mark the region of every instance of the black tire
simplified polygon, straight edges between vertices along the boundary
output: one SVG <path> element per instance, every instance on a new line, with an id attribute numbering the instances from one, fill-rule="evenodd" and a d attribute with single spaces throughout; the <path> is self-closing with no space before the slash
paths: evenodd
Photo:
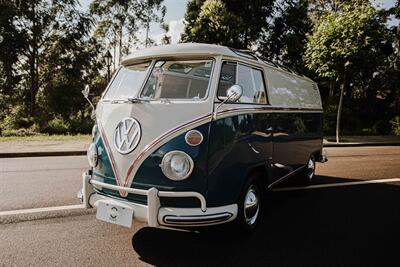
<path id="1" fill-rule="evenodd" d="M 259 221 L 262 203 L 262 189 L 260 184 L 259 176 L 252 174 L 249 178 L 243 188 L 240 196 L 238 202 L 238 214 L 235 222 L 237 227 L 241 232 L 245 233 L 249 233 L 253 231 L 256 227 Z M 245 207 L 245 202 L 247 202 L 247 210 Z"/>
<path id="2" fill-rule="evenodd" d="M 304 167 L 299 174 L 301 181 L 304 185 L 309 185 L 312 181 L 315 175 L 315 171 L 316 165 L 315 158 L 312 154 Z"/>

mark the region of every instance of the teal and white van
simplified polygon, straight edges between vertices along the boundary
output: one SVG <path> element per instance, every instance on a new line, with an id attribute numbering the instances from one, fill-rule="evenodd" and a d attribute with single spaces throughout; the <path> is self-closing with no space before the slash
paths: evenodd
<path id="1" fill-rule="evenodd" d="M 313 178 L 316 161 L 325 161 L 322 145 L 322 111 L 320 95 L 315 82 L 286 68 L 260 58 L 251 52 L 232 49 L 227 47 L 204 44 L 178 44 L 150 48 L 138 51 L 125 58 L 95 108 L 96 124 L 93 129 L 93 142 L 88 150 L 88 157 L 91 169 L 83 175 L 82 201 L 87 208 L 97 207 L 97 218 L 112 223 L 130 227 L 133 220 L 143 221 L 153 227 L 193 227 L 214 225 L 234 221 L 245 230 L 252 230 L 257 224 L 262 204 L 261 200 L 265 192 L 289 177 L 306 181 Z"/>

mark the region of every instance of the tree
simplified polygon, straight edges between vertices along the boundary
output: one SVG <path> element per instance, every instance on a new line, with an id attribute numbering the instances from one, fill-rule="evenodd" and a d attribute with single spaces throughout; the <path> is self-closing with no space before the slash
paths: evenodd
<path id="1" fill-rule="evenodd" d="M 304 0 L 287 0 L 276 3 L 274 17 L 269 27 L 265 31 L 265 33 L 259 43 L 259 47 L 258 51 L 265 57 L 269 59 L 292 67 L 300 72 L 304 72 L 304 66 L 303 57 L 307 40 L 306 35 L 311 31 L 312 25 L 311 21 L 308 15 L 308 1 Z"/>
<path id="2" fill-rule="evenodd" d="M 171 42 L 171 36 L 167 35 L 169 31 L 169 25 L 166 23 L 162 23 L 161 26 L 161 28 L 164 32 L 164 34 L 161 40 L 161 43 L 164 44 L 170 44 Z"/>
<path id="3" fill-rule="evenodd" d="M 350 84 L 358 78 L 364 75 L 372 75 L 379 65 L 382 58 L 381 45 L 384 41 L 386 36 L 386 29 L 385 24 L 375 8 L 369 3 L 365 1 L 352 1 L 341 6 L 341 10 L 329 12 L 321 17 L 318 24 L 314 25 L 313 34 L 309 35 L 307 47 L 304 59 L 308 68 L 316 72 L 318 76 L 334 79 L 339 82 L 341 86 L 336 123 L 336 141 L 339 142 L 340 130 L 340 119 L 344 94 L 349 91 Z"/>
<path id="4" fill-rule="evenodd" d="M 14 85 L 19 81 L 19 76 L 16 72 L 16 65 L 19 57 L 22 50 L 24 41 L 22 32 L 18 29 L 14 23 L 14 21 L 17 16 L 17 10 L 14 2 L 2 1 L 0 3 L 0 67 L 0 95 L 8 94 L 6 95 L 12 94 L 12 92 L 15 87 Z"/>
<path id="5" fill-rule="evenodd" d="M 191 29 L 189 34 L 184 37 L 185 41 L 210 43 L 231 46 L 235 46 L 239 32 L 237 26 L 241 24 L 240 18 L 237 17 L 233 14 L 227 11 L 225 4 L 220 0 L 207 0 L 202 4 L 200 12 Z"/>
<path id="6" fill-rule="evenodd" d="M 0 28 L 3 39 L 0 45 L 0 63 L 2 67 L 0 71 L 0 102 L 7 96 L 7 105 L 1 107 L 0 121 L 3 127 L 10 129 L 31 128 L 39 131 L 43 129 L 54 116 L 60 116 L 67 120 L 71 120 L 78 112 L 83 110 L 83 100 L 80 93 L 85 83 L 89 83 L 99 75 L 99 46 L 89 35 L 93 24 L 90 16 L 77 9 L 78 2 L 74 0 L 61 0 L 55 1 L 36 0 L 32 1 L 12 1 L 8 3 L 2 2 Z M 82 111 L 81 118 L 85 117 Z"/>
<path id="7" fill-rule="evenodd" d="M 16 28 L 23 36 L 18 42 L 22 45 L 21 54 L 19 58 L 20 70 L 24 72 L 23 78 L 29 88 L 29 96 L 27 97 L 31 116 L 35 116 L 36 112 L 36 99 L 40 86 L 41 58 L 46 49 L 50 44 L 49 40 L 56 35 L 61 25 L 61 21 L 68 16 L 69 13 L 76 12 L 75 7 L 77 4 L 77 0 L 44 1 L 46 0 L 35 0 L 31 1 L 19 1 L 16 10 L 17 13 L 13 21 Z"/>
<path id="8" fill-rule="evenodd" d="M 72 132 L 87 132 L 90 118 L 85 112 L 87 104 L 81 93 L 86 84 L 91 84 L 99 75 L 99 71 L 104 65 L 103 58 L 99 57 L 101 48 L 99 43 L 95 39 L 90 37 L 92 21 L 89 14 L 82 14 L 73 12 L 68 14 L 58 30 L 57 35 L 54 35 L 49 41 L 51 45 L 46 50 L 43 54 L 41 74 L 42 79 L 41 88 L 39 95 L 42 111 L 42 117 L 41 128 L 46 128 L 49 121 L 55 118 L 61 118 L 68 125 L 74 127 L 69 127 Z"/>
<path id="9" fill-rule="evenodd" d="M 233 0 L 193 0 L 188 2 L 185 17 L 185 30 L 181 37 L 182 42 L 192 42 L 215 43 L 223 45 L 231 46 L 236 48 L 247 49 L 254 45 L 262 34 L 262 30 L 268 26 L 268 19 L 272 12 L 272 8 L 274 1 L 251 0 L 247 1 Z"/>
<path id="10" fill-rule="evenodd" d="M 90 6 L 90 11 L 94 16 L 96 20 L 96 27 L 94 35 L 97 38 L 103 41 L 103 45 L 113 50 L 114 64 L 118 65 L 120 63 L 122 56 L 127 54 L 131 46 L 139 41 L 138 35 L 139 29 L 142 25 L 146 30 L 145 42 L 146 46 L 154 42 L 148 36 L 149 26 L 151 22 L 157 22 L 162 23 L 165 15 L 166 9 L 162 4 L 163 0 L 93 0 Z"/>

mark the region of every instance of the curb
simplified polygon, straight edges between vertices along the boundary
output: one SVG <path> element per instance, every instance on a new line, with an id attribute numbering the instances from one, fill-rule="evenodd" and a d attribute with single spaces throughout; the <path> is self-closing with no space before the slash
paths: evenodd
<path id="1" fill-rule="evenodd" d="M 354 147 L 373 146 L 400 146 L 400 142 L 371 142 L 367 143 L 325 143 L 324 142 L 323 147 Z"/>
<path id="2" fill-rule="evenodd" d="M 79 216 L 93 214 L 96 212 L 96 209 L 86 209 L 82 207 L 82 208 L 70 210 L 52 211 L 47 211 L 35 213 L 31 213 L 12 215 L 6 215 L 0 216 L 0 225 L 4 225 L 23 222 L 50 219 L 69 217 L 75 216 Z"/>
<path id="3" fill-rule="evenodd" d="M 0 158 L 8 158 L 27 157 L 46 157 L 65 156 L 75 156 L 86 155 L 87 151 L 50 151 L 46 152 L 16 152 L 4 153 L 0 153 Z"/>
<path id="4" fill-rule="evenodd" d="M 79 156 L 88 154 L 86 151 L 50 151 L 48 152 L 16 152 L 4 153 L 0 153 L 0 158 L 9 158 L 30 157 L 45 157 L 68 156 Z M 352 147 L 375 146 L 400 146 L 400 142 L 380 142 L 372 143 L 374 142 L 366 143 L 335 143 L 324 143 L 322 147 Z"/>

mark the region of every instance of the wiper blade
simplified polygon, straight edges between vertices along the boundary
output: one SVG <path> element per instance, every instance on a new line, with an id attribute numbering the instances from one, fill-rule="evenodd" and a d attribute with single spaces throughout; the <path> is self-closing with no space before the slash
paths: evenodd
<path id="1" fill-rule="evenodd" d="M 132 103 L 139 103 L 148 102 L 150 101 L 142 99 L 136 98 L 128 98 L 128 101 Z"/>

